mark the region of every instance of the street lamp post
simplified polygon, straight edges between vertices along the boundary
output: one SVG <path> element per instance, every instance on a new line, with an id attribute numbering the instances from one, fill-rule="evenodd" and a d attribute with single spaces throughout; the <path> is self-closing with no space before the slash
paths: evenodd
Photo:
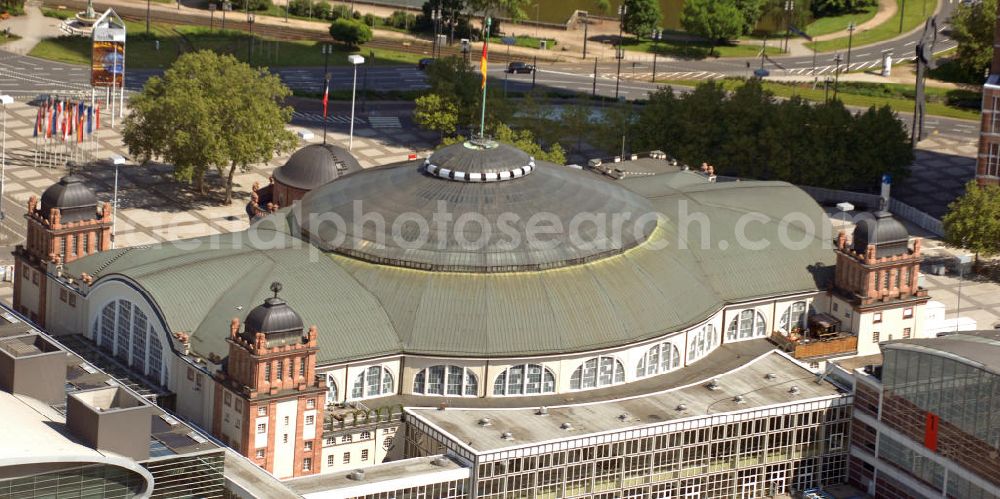
<path id="1" fill-rule="evenodd" d="M 214 31 L 214 14 L 217 9 L 217 4 L 213 2 L 208 4 L 208 6 L 210 14 L 210 31 Z M 148 33 L 148 26 L 147 28 L 147 35 Z"/>
<path id="2" fill-rule="evenodd" d="M 834 87 L 834 100 L 837 100 L 839 80 L 840 68 L 840 64 L 842 60 L 841 54 L 837 53 L 834 59 L 836 65 Z"/>
<path id="3" fill-rule="evenodd" d="M 149 35 L 150 31 L 150 14 L 151 16 L 150 7 L 150 0 L 147 0 L 146 19 L 145 27 L 146 29 L 146 34 Z"/>
<path id="4" fill-rule="evenodd" d="M 857 27 L 853 21 L 849 23 L 847 28 L 849 35 L 848 47 L 846 61 L 847 71 L 850 71 L 851 57 L 852 43 L 853 33 Z"/>
<path id="5" fill-rule="evenodd" d="M 598 65 L 598 57 L 595 57 L 594 68 L 593 79 L 593 83 L 592 96 L 596 96 L 597 79 Z"/>
<path id="6" fill-rule="evenodd" d="M 222 25 L 221 29 L 225 31 L 226 12 L 231 11 L 233 6 L 229 0 L 224 0 L 222 3 Z"/>
<path id="7" fill-rule="evenodd" d="M 660 30 L 654 29 L 651 36 L 654 41 L 654 51 L 652 72 L 652 76 L 651 80 L 654 84 L 656 80 L 656 71 L 658 51 L 658 45 L 661 35 Z"/>
<path id="8" fill-rule="evenodd" d="M 438 7 L 435 7 L 431 14 L 434 27 L 434 38 L 432 48 L 432 58 L 437 58 L 439 49 L 438 47 L 439 31 L 439 22 L 441 17 L 441 13 Z"/>
<path id="9" fill-rule="evenodd" d="M 6 217 L 3 211 L 3 197 L 5 182 L 6 152 L 6 138 L 7 134 L 6 127 L 6 110 L 8 104 L 12 104 L 14 100 L 12 96 L 8 95 L 0 95 L 0 103 L 3 106 L 2 131 L 3 136 L 2 141 L 2 151 L 0 151 L 0 222 Z"/>
<path id="10" fill-rule="evenodd" d="M 621 62 L 624 55 L 622 42 L 623 40 L 623 32 L 624 18 L 627 12 L 627 6 L 623 4 L 619 6 L 620 24 L 620 28 L 618 40 L 618 45 L 616 53 L 617 63 L 617 71 L 615 93 L 615 98 L 617 99 L 619 95 L 621 68 Z"/>
<path id="11" fill-rule="evenodd" d="M 253 44 L 253 25 L 255 18 L 254 13 L 247 13 L 247 20 L 249 24 L 248 45 L 248 59 L 247 63 L 252 66 L 252 60 L 253 52 L 252 54 Z"/>
<path id="12" fill-rule="evenodd" d="M 349 137 L 349 150 L 351 150 L 353 146 L 353 135 L 355 116 L 355 102 L 357 78 L 357 66 L 366 62 L 363 56 L 356 54 L 352 54 L 348 56 L 348 61 L 353 65 L 354 69 L 351 110 L 351 119 Z"/>
<path id="13" fill-rule="evenodd" d="M 119 203 L 118 190 L 119 167 L 125 164 L 126 162 L 125 158 L 119 155 L 113 155 L 110 159 L 115 168 L 112 213 L 112 224 L 111 245 L 113 250 L 116 246 L 116 241 L 117 211 Z"/>
<path id="14" fill-rule="evenodd" d="M 584 34 L 583 47 L 582 58 L 585 60 L 587 57 L 587 44 L 588 38 L 589 18 L 584 18 Z"/>
<path id="15" fill-rule="evenodd" d="M 786 27 L 784 45 L 784 49 L 787 53 L 788 47 L 792 14 L 794 10 L 795 0 L 786 0 L 785 4 L 786 22 Z"/>

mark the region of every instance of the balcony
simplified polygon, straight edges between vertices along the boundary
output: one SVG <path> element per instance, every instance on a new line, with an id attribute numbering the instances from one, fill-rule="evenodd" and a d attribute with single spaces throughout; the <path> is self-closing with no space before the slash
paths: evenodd
<path id="1" fill-rule="evenodd" d="M 857 353 L 857 336 L 852 333 L 839 330 L 840 321 L 826 314 L 819 314 L 809 318 L 809 327 L 805 330 L 798 328 L 794 329 L 789 333 L 773 332 L 771 338 L 780 348 L 797 359 L 805 359 L 840 356 Z"/>

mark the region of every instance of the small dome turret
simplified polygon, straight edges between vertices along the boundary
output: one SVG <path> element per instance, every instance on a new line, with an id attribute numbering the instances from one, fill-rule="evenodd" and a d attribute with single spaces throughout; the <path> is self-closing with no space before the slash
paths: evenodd
<path id="1" fill-rule="evenodd" d="M 330 182 L 344 175 L 362 170 L 361 165 L 353 155 L 345 149 L 331 144 L 312 144 L 304 147 L 295 152 L 284 164 L 273 172 L 275 181 L 289 187 L 308 191 Z"/>
<path id="2" fill-rule="evenodd" d="M 269 346 L 300 341 L 303 334 L 304 326 L 301 317 L 282 299 L 278 297 L 282 287 L 280 283 L 271 283 L 271 290 L 275 295 L 266 299 L 264 303 L 251 310 L 244 322 L 243 338 L 252 344 L 257 333 L 263 333 L 267 338 Z"/>
<path id="3" fill-rule="evenodd" d="M 869 245 L 876 245 L 876 258 L 889 257 L 904 254 L 908 251 L 909 241 L 909 234 L 904 225 L 897 220 L 888 211 L 879 211 L 874 213 L 874 218 L 866 218 L 858 222 L 853 233 L 853 250 L 860 254 L 865 254 Z"/>
<path id="4" fill-rule="evenodd" d="M 59 182 L 46 189 L 41 198 L 41 210 L 42 216 L 47 218 L 53 208 L 59 209 L 62 223 L 74 222 L 84 220 L 96 219 L 97 198 L 93 191 L 84 184 L 82 178 L 76 175 L 69 175 L 61 178 Z"/>

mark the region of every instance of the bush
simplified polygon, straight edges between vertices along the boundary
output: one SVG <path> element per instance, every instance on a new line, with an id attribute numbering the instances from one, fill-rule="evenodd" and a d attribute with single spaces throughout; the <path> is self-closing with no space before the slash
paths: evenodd
<path id="1" fill-rule="evenodd" d="M 371 40 L 372 38 L 372 31 L 370 27 L 356 20 L 352 20 L 341 18 L 334 21 L 331 25 L 329 31 L 332 38 L 339 42 L 353 47 L 357 47 Z"/>
<path id="2" fill-rule="evenodd" d="M 369 27 L 374 26 L 377 17 L 370 13 L 368 13 L 363 15 L 363 23 Z"/>
<path id="3" fill-rule="evenodd" d="M 408 29 L 416 25 L 416 16 L 410 13 L 403 11 L 394 11 L 389 17 L 384 18 L 384 25 L 399 29 Z"/>
<path id="4" fill-rule="evenodd" d="M 817 17 L 823 17 L 836 16 L 860 11 L 868 7 L 873 7 L 878 5 L 878 0 L 813 0 L 810 6 L 813 15 Z"/>
<path id="5" fill-rule="evenodd" d="M 271 0 L 232 0 L 232 6 L 233 10 L 243 10 L 247 9 L 247 1 L 249 4 L 249 10 L 259 11 L 268 10 L 272 4 Z"/>
<path id="6" fill-rule="evenodd" d="M 341 18 L 352 19 L 352 12 L 349 6 L 345 5 L 335 5 L 332 9 L 330 15 L 330 20 L 336 20 Z"/>

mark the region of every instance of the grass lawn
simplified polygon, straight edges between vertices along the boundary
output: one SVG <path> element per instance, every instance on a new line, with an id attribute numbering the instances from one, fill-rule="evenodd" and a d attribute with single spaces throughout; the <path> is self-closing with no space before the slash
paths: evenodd
<path id="1" fill-rule="evenodd" d="M 188 51 L 205 49 L 233 55 L 245 61 L 247 56 L 248 40 L 246 33 L 234 30 L 210 30 L 204 27 L 180 26 L 174 28 L 164 25 L 152 23 L 150 35 L 145 35 L 145 22 L 125 21 L 130 35 L 126 50 L 126 69 L 166 68 L 181 54 Z M 254 64 L 269 66 L 320 66 L 324 63 L 319 43 L 315 41 L 277 41 L 254 37 Z M 30 55 L 41 58 L 76 64 L 90 65 L 90 39 L 73 35 L 43 40 L 32 49 Z M 415 64 L 421 55 L 381 49 L 374 49 L 375 64 Z M 347 65 L 346 55 L 359 51 L 332 43 L 335 52 L 330 56 L 330 65 Z M 371 51 L 362 47 L 361 52 L 367 56 Z M 159 39 L 159 51 L 155 48 Z"/>
<path id="2" fill-rule="evenodd" d="M 824 17 L 818 18 L 806 26 L 804 31 L 811 36 L 819 36 L 847 29 L 850 22 L 854 22 L 856 26 L 868 21 L 874 17 L 878 9 L 878 6 L 871 6 L 861 11 L 838 16 Z"/>
<path id="3" fill-rule="evenodd" d="M 42 12 L 43 16 L 53 18 L 64 20 L 72 18 L 75 16 L 75 12 L 65 9 L 58 9 L 42 8 Z"/>
<path id="4" fill-rule="evenodd" d="M 894 38 L 903 33 L 907 33 L 923 23 L 926 17 L 932 13 L 936 7 L 935 0 L 901 0 L 900 4 L 905 3 L 905 16 L 903 16 L 903 28 L 901 33 L 899 29 L 901 11 L 899 10 L 890 18 L 884 22 L 868 30 L 855 32 L 853 38 L 853 46 L 858 47 Z M 848 45 L 848 36 L 835 39 L 807 44 L 810 48 L 814 47 L 818 51 L 823 52 L 846 49 Z"/>
<path id="5" fill-rule="evenodd" d="M 713 55 L 719 57 L 756 57 L 760 52 L 762 46 L 758 44 L 746 45 L 738 44 L 728 45 L 718 45 L 714 47 L 707 42 L 697 41 L 687 41 L 671 40 L 656 42 L 649 40 L 638 40 L 634 38 L 627 38 L 623 45 L 624 50 L 629 50 L 650 53 L 656 52 L 661 55 L 691 59 L 702 59 L 710 56 L 710 51 L 714 51 Z M 779 55 L 785 52 L 777 46 L 777 40 L 772 40 L 773 45 L 769 44 L 767 48 L 767 55 Z"/>
<path id="6" fill-rule="evenodd" d="M 838 89 L 838 97 L 847 106 L 864 107 L 889 105 L 894 111 L 912 113 L 914 109 L 914 87 L 910 85 L 849 82 L 840 82 Z M 927 102 L 926 109 L 928 114 L 945 117 L 979 121 L 981 112 L 976 108 L 965 107 L 971 105 L 979 106 L 979 93 L 966 90 L 954 90 L 926 87 Z M 796 95 L 811 101 L 823 101 L 828 95 L 822 83 L 813 89 L 811 83 L 782 83 L 764 81 L 764 88 L 778 97 L 788 98 Z M 663 83 L 679 86 L 688 86 L 693 87 L 704 82 L 693 80 L 670 80 Z M 732 90 L 743 84 L 743 80 L 727 79 L 720 82 L 728 89 Z M 832 83 L 828 93 L 832 97 L 833 91 Z"/>
<path id="7" fill-rule="evenodd" d="M 515 42 L 514 46 L 539 49 L 541 45 L 540 43 L 542 39 L 527 35 L 517 35 L 515 38 Z M 490 37 L 490 43 L 499 46 L 503 45 L 502 37 L 492 36 L 494 37 Z M 547 48 L 551 49 L 556 46 L 556 40 L 552 39 L 543 39 L 547 41 Z"/>
<path id="8" fill-rule="evenodd" d="M 13 34 L 9 34 L 9 35 L 1 33 L 0 34 L 0 45 L 1 45 L 8 42 L 20 39 L 21 37 L 17 35 Z"/>

